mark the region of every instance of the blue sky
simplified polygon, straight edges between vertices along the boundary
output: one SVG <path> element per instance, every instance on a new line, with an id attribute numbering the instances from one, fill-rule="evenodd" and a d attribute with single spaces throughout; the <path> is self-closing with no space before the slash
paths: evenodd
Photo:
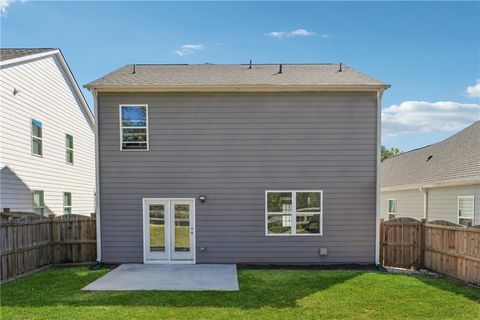
<path id="1" fill-rule="evenodd" d="M 299 3 L 245 2 L 175 3 L 153 2 L 48 2 L 0 0 L 3 10 L 1 21 L 1 47 L 60 47 L 79 84 L 83 85 L 125 64 L 134 63 L 247 63 L 250 58 L 255 63 L 294 63 L 342 62 L 385 82 L 392 84 L 392 88 L 385 93 L 383 101 L 383 144 L 406 150 L 433 143 L 445 138 L 480 118 L 480 2 L 422 2 L 356 2 L 352 3 L 308 2 Z M 91 95 L 84 90 L 85 97 L 91 102 Z"/>

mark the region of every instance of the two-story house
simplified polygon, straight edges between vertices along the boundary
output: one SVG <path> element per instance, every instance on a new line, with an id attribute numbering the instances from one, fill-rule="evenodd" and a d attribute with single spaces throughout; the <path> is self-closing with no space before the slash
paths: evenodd
<path id="1" fill-rule="evenodd" d="M 374 264 L 378 259 L 379 182 L 378 177 L 380 134 L 380 102 L 383 91 L 390 86 L 349 68 L 338 64 L 234 65 L 203 64 L 199 65 L 127 65 L 86 85 L 94 95 L 98 134 L 98 234 L 99 238 L 97 250 L 100 261 L 115 263 L 237 263 L 274 264 L 328 264 L 351 263 Z"/>
<path id="2" fill-rule="evenodd" d="M 40 215 L 89 214 L 95 211 L 95 151 L 94 118 L 60 50 L 56 49 L 0 49 L 0 165 L 1 169 L 0 192 L 0 206 L 3 211 L 20 212 L 33 212 Z"/>

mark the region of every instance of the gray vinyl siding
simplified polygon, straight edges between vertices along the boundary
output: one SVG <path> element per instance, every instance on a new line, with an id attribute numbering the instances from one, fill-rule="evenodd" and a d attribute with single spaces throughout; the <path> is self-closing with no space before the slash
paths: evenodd
<path id="1" fill-rule="evenodd" d="M 322 263 L 318 248 L 328 248 L 328 256 L 323 258 L 323 263 L 374 263 L 375 251 L 376 155 L 376 94 L 366 93 L 276 93 L 170 94 L 100 93 L 98 106 L 101 205 L 102 259 L 106 262 L 143 262 L 143 239 L 142 198 L 197 198 L 200 194 L 208 196 L 205 204 L 196 202 L 196 246 L 198 263 L 257 263 L 302 264 Z M 323 236 L 287 236 L 277 237 L 265 236 L 264 190 L 291 190 L 322 189 L 324 194 Z M 119 134 L 119 104 L 149 104 L 149 151 L 120 151 Z M 198 247 L 207 247 L 207 252 L 199 252 Z"/>
<path id="2" fill-rule="evenodd" d="M 406 217 L 418 219 L 423 219 L 424 209 L 424 197 L 422 192 L 416 188 L 412 190 L 406 190 L 387 192 L 381 192 L 380 201 L 381 214 L 381 218 L 388 220 L 388 199 L 396 199 L 397 203 L 397 210 L 396 217 Z"/>
<path id="3" fill-rule="evenodd" d="M 471 185 L 469 186 L 450 187 L 429 189 L 429 220 L 445 220 L 457 223 L 458 215 L 458 196 L 474 196 L 474 224 L 480 224 L 480 185 Z"/>

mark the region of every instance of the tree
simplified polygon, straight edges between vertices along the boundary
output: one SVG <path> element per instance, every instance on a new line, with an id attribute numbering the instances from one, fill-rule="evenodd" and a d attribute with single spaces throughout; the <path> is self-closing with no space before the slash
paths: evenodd
<path id="1" fill-rule="evenodd" d="M 389 149 L 383 145 L 381 147 L 381 159 L 382 161 L 388 158 L 396 155 L 402 152 L 401 150 L 397 148 L 393 148 L 393 147 Z"/>

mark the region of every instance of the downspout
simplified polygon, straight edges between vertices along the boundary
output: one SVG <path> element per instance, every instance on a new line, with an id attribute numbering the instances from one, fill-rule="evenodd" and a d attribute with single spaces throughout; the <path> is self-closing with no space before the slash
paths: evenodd
<path id="1" fill-rule="evenodd" d="M 425 222 L 428 222 L 428 189 L 426 188 L 419 188 L 419 189 L 423 194 L 423 202 L 424 200 L 423 209 L 423 217 L 425 220 Z"/>
<path id="2" fill-rule="evenodd" d="M 376 212 L 375 251 L 375 264 L 378 265 L 380 264 L 380 174 L 381 152 L 381 100 L 383 95 L 384 89 L 379 89 L 377 92 L 377 132 L 376 163 Z"/>
<path id="3" fill-rule="evenodd" d="M 92 87 L 91 91 L 94 101 L 95 123 L 95 162 L 96 184 L 96 236 L 97 258 L 97 264 L 101 263 L 101 231 L 100 222 L 101 218 L 100 205 L 100 182 L 99 159 L 99 138 L 98 134 L 99 132 L 98 103 L 98 94 L 96 90 Z"/>

